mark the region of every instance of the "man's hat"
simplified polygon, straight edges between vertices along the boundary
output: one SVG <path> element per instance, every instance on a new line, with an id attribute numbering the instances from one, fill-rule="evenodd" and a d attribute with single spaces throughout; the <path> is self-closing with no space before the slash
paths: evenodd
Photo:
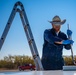
<path id="1" fill-rule="evenodd" d="M 55 25 L 61 25 L 65 23 L 66 21 L 66 19 L 65 19 L 61 21 L 60 17 L 56 15 L 56 16 L 53 17 L 52 21 L 47 21 Z"/>

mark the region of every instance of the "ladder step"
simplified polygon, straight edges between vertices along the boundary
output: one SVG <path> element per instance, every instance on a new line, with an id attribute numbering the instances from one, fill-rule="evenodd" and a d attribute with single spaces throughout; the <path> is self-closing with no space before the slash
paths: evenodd
<path id="1" fill-rule="evenodd" d="M 26 24 L 24 28 L 26 31 L 28 27 Z"/>
<path id="2" fill-rule="evenodd" d="M 2 41 L 4 38 L 1 38 Z"/>
<path id="3" fill-rule="evenodd" d="M 30 41 L 29 39 L 29 44 L 31 44 L 34 40 L 35 39 L 31 39 Z"/>
<path id="4" fill-rule="evenodd" d="M 37 59 L 38 54 L 37 55 L 33 55 L 34 60 L 36 57 Z"/>

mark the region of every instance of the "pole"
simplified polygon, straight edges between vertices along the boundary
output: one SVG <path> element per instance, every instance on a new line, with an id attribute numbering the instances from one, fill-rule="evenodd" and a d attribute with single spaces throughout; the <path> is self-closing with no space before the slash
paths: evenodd
<path id="1" fill-rule="evenodd" d="M 73 51 L 72 44 L 70 44 L 71 48 L 71 55 L 73 64 L 75 64 L 76 66 L 75 60 L 73 55 Z M 72 36 L 69 36 L 68 34 L 68 39 L 71 40 L 72 40 Z M 70 27 L 69 28 L 69 24 L 67 25 L 68 27 L 68 31 Z"/>

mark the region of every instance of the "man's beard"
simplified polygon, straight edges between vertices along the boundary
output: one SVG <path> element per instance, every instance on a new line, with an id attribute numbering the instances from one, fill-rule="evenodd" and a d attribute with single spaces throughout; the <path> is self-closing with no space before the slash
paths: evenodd
<path id="1" fill-rule="evenodd" d="M 57 29 L 53 28 L 55 31 L 56 32 L 60 31 L 60 28 Z"/>

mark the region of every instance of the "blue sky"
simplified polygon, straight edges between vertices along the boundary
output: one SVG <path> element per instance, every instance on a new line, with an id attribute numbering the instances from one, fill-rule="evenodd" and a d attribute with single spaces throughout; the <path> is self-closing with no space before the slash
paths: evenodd
<path id="1" fill-rule="evenodd" d="M 67 26 L 68 22 L 70 24 L 70 28 L 73 32 L 72 39 L 73 37 L 74 42 L 73 47 L 74 55 L 76 55 L 76 34 L 75 36 L 76 32 L 76 27 L 75 29 L 76 21 L 76 0 L 0 0 L 0 38 L 5 27 L 11 12 L 14 5 L 17 1 L 21 1 L 23 4 L 28 18 L 32 32 L 37 46 L 40 57 L 42 56 L 42 49 L 44 41 L 43 38 L 43 34 L 45 29 L 49 29 L 52 28 L 50 23 L 48 23 L 48 20 L 52 20 L 52 19 L 55 15 L 59 15 L 62 20 L 65 19 L 67 20 L 65 24 L 63 26 L 62 24 L 61 31 L 63 31 L 65 34 L 67 30 Z M 31 54 L 27 40 L 22 25 L 19 14 L 17 13 L 13 21 L 12 25 L 8 34 L 2 48 L 0 52 L 0 59 L 1 59 L 5 56 L 10 55 L 8 54 L 15 55 L 27 55 L 31 56 Z M 64 49 L 63 52 L 64 55 L 70 55 L 70 49 L 69 51 Z"/>

